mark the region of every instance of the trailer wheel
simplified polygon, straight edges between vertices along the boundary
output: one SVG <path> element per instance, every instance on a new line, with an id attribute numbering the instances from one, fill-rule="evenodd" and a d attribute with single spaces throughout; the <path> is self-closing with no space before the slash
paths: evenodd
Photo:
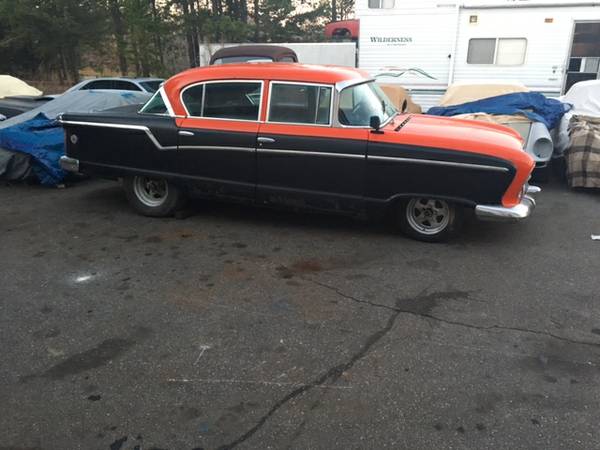
<path id="1" fill-rule="evenodd" d="M 411 198 L 401 203 L 397 213 L 397 217 L 400 228 L 405 234 L 414 239 L 426 242 L 440 242 L 446 240 L 458 231 L 462 222 L 462 210 L 455 205 L 444 200 L 432 198 Z"/>
<path id="2" fill-rule="evenodd" d="M 163 217 L 172 215 L 185 204 L 185 197 L 180 188 L 165 179 L 141 176 L 128 177 L 123 179 L 123 185 L 128 201 L 134 208 L 138 212 L 143 215 L 155 217 Z"/>

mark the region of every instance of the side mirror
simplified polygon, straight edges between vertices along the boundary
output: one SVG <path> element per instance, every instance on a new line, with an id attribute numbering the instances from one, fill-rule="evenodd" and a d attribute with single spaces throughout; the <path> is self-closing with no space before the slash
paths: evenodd
<path id="1" fill-rule="evenodd" d="M 381 120 L 379 116 L 375 115 L 370 117 L 370 121 L 369 124 L 372 129 L 376 132 L 378 132 L 381 126 Z"/>
<path id="2" fill-rule="evenodd" d="M 406 99 L 404 99 L 402 103 L 401 109 L 401 113 L 405 113 L 406 112 L 408 108 L 408 104 Z"/>

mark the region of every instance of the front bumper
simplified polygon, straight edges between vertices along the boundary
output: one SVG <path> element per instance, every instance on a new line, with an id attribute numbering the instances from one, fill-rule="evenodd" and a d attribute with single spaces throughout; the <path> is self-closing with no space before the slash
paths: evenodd
<path id="1" fill-rule="evenodd" d="M 66 171 L 71 172 L 78 173 L 79 171 L 79 160 L 74 158 L 69 157 L 65 155 L 64 155 L 60 157 L 59 164 L 62 169 Z"/>
<path id="2" fill-rule="evenodd" d="M 526 218 L 530 216 L 536 205 L 535 199 L 531 196 L 538 193 L 542 190 L 536 186 L 527 186 L 525 192 L 519 204 L 512 207 L 506 207 L 494 205 L 477 205 L 475 208 L 475 213 L 478 218 L 483 220 L 500 221 L 518 221 Z"/>

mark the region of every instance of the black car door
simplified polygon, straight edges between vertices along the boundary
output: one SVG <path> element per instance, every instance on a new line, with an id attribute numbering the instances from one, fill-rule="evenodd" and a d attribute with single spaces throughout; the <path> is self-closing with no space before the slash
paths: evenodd
<path id="1" fill-rule="evenodd" d="M 255 198 L 256 175 L 256 141 L 258 132 L 263 81 L 251 80 L 231 80 L 227 81 L 207 82 L 190 86 L 182 91 L 182 101 L 187 111 L 187 118 L 178 120 L 178 147 L 174 170 L 189 177 L 194 187 L 203 193 L 248 200 Z"/>
<path id="2" fill-rule="evenodd" d="M 257 197 L 260 202 L 315 209 L 349 211 L 361 209 L 363 205 L 365 158 L 367 143 L 367 131 L 363 129 L 332 127 L 333 86 L 308 83 L 298 83 L 271 81 L 269 91 L 269 108 L 266 122 L 260 125 L 257 152 Z"/>

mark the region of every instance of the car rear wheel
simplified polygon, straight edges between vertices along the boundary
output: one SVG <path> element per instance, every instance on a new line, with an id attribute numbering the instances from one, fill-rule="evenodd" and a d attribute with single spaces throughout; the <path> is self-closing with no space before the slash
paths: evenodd
<path id="1" fill-rule="evenodd" d="M 123 184 L 127 198 L 131 205 L 140 213 L 147 216 L 158 217 L 163 217 L 173 215 L 176 211 L 182 207 L 185 201 L 185 197 L 179 188 L 165 179 L 141 176 L 127 177 L 123 180 Z"/>
<path id="2" fill-rule="evenodd" d="M 401 204 L 398 213 L 398 220 L 400 227 L 405 234 L 415 239 L 427 242 L 437 242 L 444 241 L 457 231 L 461 222 L 461 211 L 453 204 L 444 200 L 432 198 L 411 198 Z"/>

